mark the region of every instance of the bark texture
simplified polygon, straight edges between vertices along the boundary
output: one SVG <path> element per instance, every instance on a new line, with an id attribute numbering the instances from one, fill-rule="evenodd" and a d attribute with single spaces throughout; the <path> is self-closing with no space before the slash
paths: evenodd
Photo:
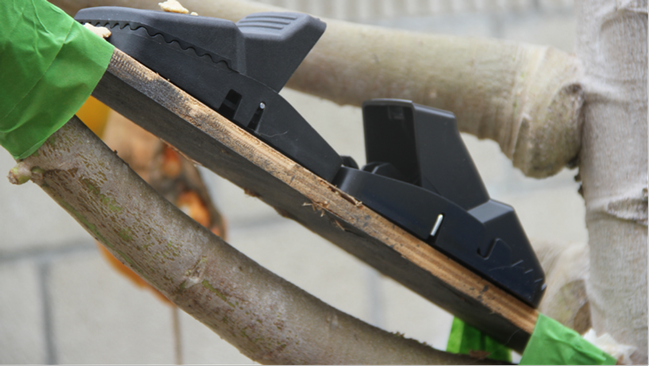
<path id="1" fill-rule="evenodd" d="M 586 93 L 585 118 L 580 159 L 580 172 L 583 194 L 586 204 L 586 221 L 589 234 L 591 270 L 587 288 L 591 306 L 593 327 L 599 334 L 608 332 L 620 343 L 634 345 L 639 349 L 631 356 L 634 363 L 648 364 L 648 270 L 648 59 L 647 18 L 648 4 L 644 1 L 576 1 L 577 30 L 577 53 L 583 62 L 586 74 L 583 83 Z"/>
<path id="2" fill-rule="evenodd" d="M 583 98 L 579 81 L 581 70 L 579 62 L 575 57 L 553 48 L 487 39 L 435 35 L 394 30 L 325 19 L 328 29 L 287 84 L 289 87 L 343 104 L 360 106 L 363 101 L 374 98 L 400 98 L 451 111 L 455 114 L 461 131 L 498 142 L 502 151 L 528 176 L 545 177 L 559 172 L 564 166 L 574 164 L 579 151 L 581 122 L 580 114 Z M 287 10 L 266 5 L 234 0 L 184 0 L 183 5 L 200 15 L 218 17 L 236 21 L 253 12 Z M 93 0 L 78 1 L 56 0 L 54 3 L 73 14 L 81 7 L 103 5 L 120 5 L 145 8 L 157 8 L 156 2 L 147 1 Z"/>
<path id="3" fill-rule="evenodd" d="M 22 161 L 9 175 L 18 183 L 29 176 L 113 254 L 181 308 L 206 325 L 250 358 L 261 363 L 272 364 L 473 364 L 478 361 L 469 357 L 437 351 L 414 340 L 380 330 L 333 308 L 270 272 L 237 251 L 211 232 L 192 220 L 154 191 L 75 117 L 52 137 L 33 155 Z"/>

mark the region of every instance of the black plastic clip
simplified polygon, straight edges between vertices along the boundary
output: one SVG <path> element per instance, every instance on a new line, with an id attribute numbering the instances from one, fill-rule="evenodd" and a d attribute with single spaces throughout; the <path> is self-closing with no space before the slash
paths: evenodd
<path id="1" fill-rule="evenodd" d="M 460 136 L 452 113 L 402 100 L 378 99 L 363 103 L 363 114 L 367 164 L 361 169 L 356 169 L 356 164 L 346 157 L 347 167 L 342 167 L 333 182 L 341 189 L 434 247 L 488 279 L 532 306 L 538 305 L 546 287 L 544 273 L 512 207 L 491 200 L 476 168 Z"/>
<path id="2" fill-rule="evenodd" d="M 306 14 L 292 13 L 258 13 L 249 15 L 236 23 L 221 19 L 173 13 L 117 7 L 94 7 L 80 10 L 75 17 L 78 22 L 107 27 L 113 32 L 107 41 L 148 67 L 233 122 L 249 131 L 290 158 L 328 181 L 332 180 L 341 166 L 342 159 L 331 147 L 278 92 L 284 85 L 325 30 L 325 23 Z"/>

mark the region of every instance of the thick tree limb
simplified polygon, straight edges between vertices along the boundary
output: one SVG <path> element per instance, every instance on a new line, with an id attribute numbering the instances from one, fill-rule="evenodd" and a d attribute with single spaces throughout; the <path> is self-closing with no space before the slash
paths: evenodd
<path id="1" fill-rule="evenodd" d="M 373 98 L 400 98 L 451 111 L 455 114 L 461 131 L 498 142 L 503 152 L 528 176 L 544 177 L 557 173 L 565 166 L 575 164 L 580 145 L 582 95 L 580 63 L 575 57 L 553 48 L 486 39 L 435 35 L 393 30 L 326 19 L 328 29 L 288 83 L 289 87 L 343 104 L 359 105 L 365 100 Z M 261 4 L 235 0 L 184 0 L 183 5 L 200 15 L 224 18 L 236 21 L 248 14 L 260 11 L 287 11 L 279 8 Z M 156 1 L 87 0 L 83 1 L 55 0 L 55 4 L 72 14 L 82 7 L 102 5 L 120 5 L 145 8 L 157 8 Z"/>
<path id="2" fill-rule="evenodd" d="M 23 181 L 28 176 L 73 216 L 87 231 L 104 244 L 115 255 L 181 308 L 208 326 L 250 358 L 262 363 L 351 364 L 429 364 L 449 363 L 462 364 L 477 363 L 474 359 L 438 351 L 412 340 L 380 330 L 335 309 L 280 278 L 246 257 L 184 214 L 160 196 L 138 176 L 75 117 L 52 137 L 33 155 L 23 161 L 9 174 L 15 182 Z"/>

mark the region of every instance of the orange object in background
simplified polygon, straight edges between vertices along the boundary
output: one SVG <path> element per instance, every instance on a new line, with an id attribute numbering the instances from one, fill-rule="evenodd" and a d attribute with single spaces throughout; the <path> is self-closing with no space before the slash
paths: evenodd
<path id="1" fill-rule="evenodd" d="M 129 268 L 123 264 L 107 250 L 104 246 L 97 242 L 97 246 L 101 255 L 111 266 L 114 269 L 126 277 L 139 287 L 143 288 L 148 289 L 153 292 L 156 297 L 169 306 L 175 307 L 175 305 L 161 293 L 156 289 L 145 281 L 138 275 Z"/>
<path id="2" fill-rule="evenodd" d="M 76 113 L 77 117 L 98 136 L 101 137 L 107 122 L 110 108 L 95 98 L 90 96 L 82 106 Z"/>
<path id="3" fill-rule="evenodd" d="M 167 177 L 172 178 L 176 178 L 181 174 L 182 168 L 181 158 L 179 154 L 166 144 L 163 147 L 163 160 L 161 168 L 162 173 Z M 205 226 L 202 222 L 201 224 Z"/>
<path id="4" fill-rule="evenodd" d="M 194 191 L 185 191 L 179 195 L 176 202 L 176 206 L 197 222 L 208 229 L 211 221 L 209 210 L 198 194 Z"/>

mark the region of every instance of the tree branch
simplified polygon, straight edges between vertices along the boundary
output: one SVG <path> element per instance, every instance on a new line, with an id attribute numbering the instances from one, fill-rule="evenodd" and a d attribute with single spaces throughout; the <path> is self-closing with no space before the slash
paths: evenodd
<path id="1" fill-rule="evenodd" d="M 326 19 L 328 29 L 288 83 L 289 87 L 343 104 L 360 105 L 365 100 L 375 98 L 400 98 L 451 111 L 456 114 L 460 131 L 496 141 L 507 157 L 528 176 L 541 178 L 557 173 L 566 165 L 575 165 L 581 142 L 581 111 L 583 96 L 580 80 L 582 73 L 578 58 L 554 48 L 487 39 L 436 35 L 393 30 Z M 183 0 L 185 7 L 202 15 L 228 19 L 236 21 L 253 12 L 288 10 L 261 4 L 235 0 Z M 126 2 L 118 0 L 54 0 L 55 4 L 72 14 L 82 7 L 102 5 L 120 5 L 143 8 L 157 8 L 156 2 L 140 0 Z"/>
<path id="2" fill-rule="evenodd" d="M 290 364 L 471 364 L 478 360 L 435 350 L 416 341 L 380 330 L 333 308 L 258 265 L 180 211 L 154 191 L 75 117 L 56 133 L 33 155 L 22 161 L 10 174 L 11 181 L 20 182 L 29 177 L 63 207 L 92 235 L 101 242 L 116 256 L 181 308 L 206 325 L 250 358 L 261 363 Z"/>

